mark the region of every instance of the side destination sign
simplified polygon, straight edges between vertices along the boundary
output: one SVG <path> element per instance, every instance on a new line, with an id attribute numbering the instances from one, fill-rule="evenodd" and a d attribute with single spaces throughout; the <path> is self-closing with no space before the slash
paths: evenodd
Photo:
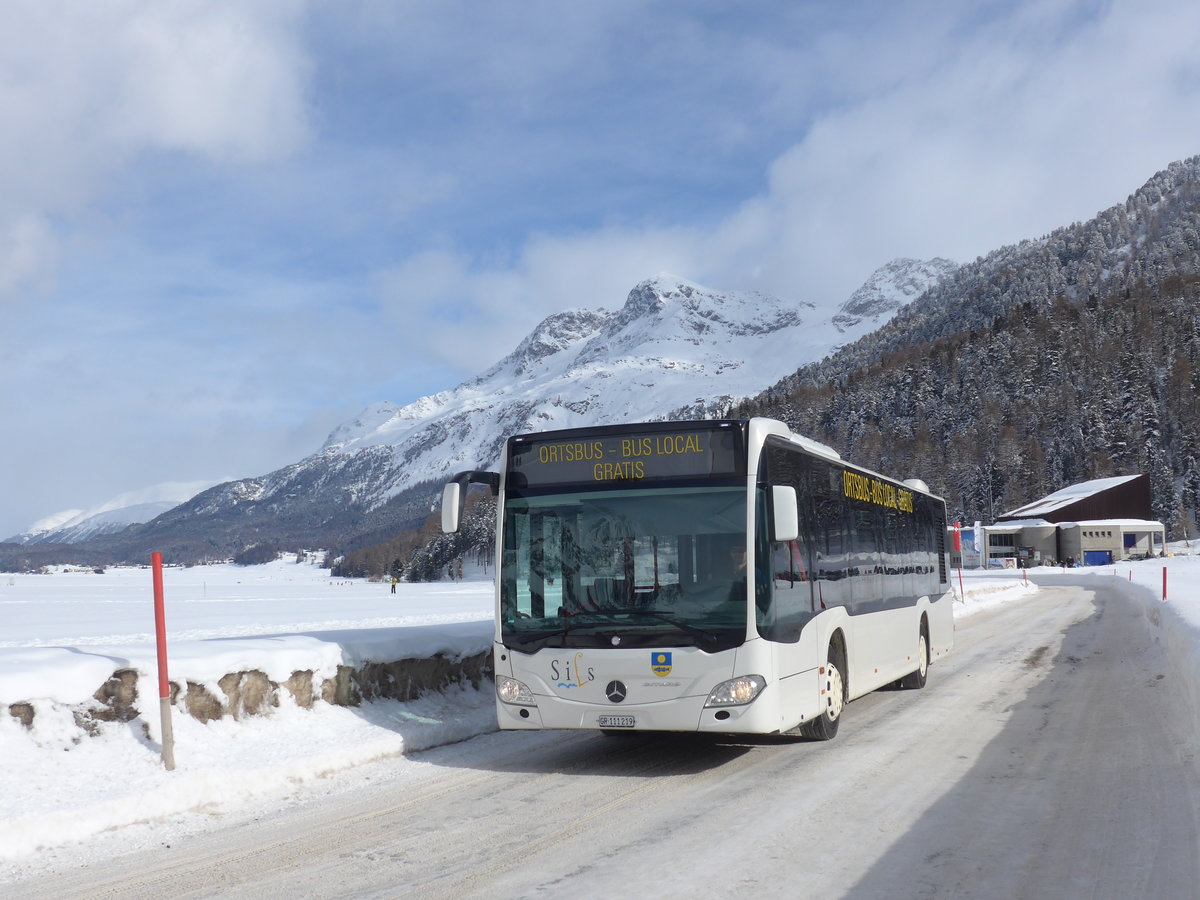
<path id="1" fill-rule="evenodd" d="M 602 434 L 565 439 L 551 435 L 515 440 L 510 444 L 509 475 L 525 476 L 516 480 L 523 486 L 618 482 L 634 482 L 657 479 L 741 475 L 745 471 L 738 452 L 742 437 L 735 428 Z"/>
<path id="2" fill-rule="evenodd" d="M 900 488 L 876 478 L 863 475 L 847 470 L 843 470 L 843 493 L 845 497 L 908 513 L 914 512 L 913 492 Z"/>

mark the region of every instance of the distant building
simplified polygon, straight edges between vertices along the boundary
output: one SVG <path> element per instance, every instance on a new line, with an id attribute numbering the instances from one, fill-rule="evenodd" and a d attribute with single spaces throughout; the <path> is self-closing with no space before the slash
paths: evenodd
<path id="1" fill-rule="evenodd" d="M 1152 519 L 1149 475 L 1141 474 L 1092 480 L 1071 486 L 1000 516 L 993 524 L 983 528 L 982 548 L 990 566 L 1026 566 L 1073 561 L 1085 565 L 1102 565 L 1125 559 L 1161 555 L 1165 547 L 1165 527 Z"/>

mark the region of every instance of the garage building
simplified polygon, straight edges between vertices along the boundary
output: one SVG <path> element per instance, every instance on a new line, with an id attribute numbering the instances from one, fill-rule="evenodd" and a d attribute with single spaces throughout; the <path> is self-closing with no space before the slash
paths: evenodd
<path id="1" fill-rule="evenodd" d="M 1139 474 L 1097 479 L 1070 486 L 998 517 L 996 522 L 984 528 L 983 543 L 989 565 L 1028 566 L 1052 563 L 1078 562 L 1084 565 L 1103 565 L 1125 559 L 1162 555 L 1165 545 L 1165 527 L 1152 519 L 1149 475 Z"/>

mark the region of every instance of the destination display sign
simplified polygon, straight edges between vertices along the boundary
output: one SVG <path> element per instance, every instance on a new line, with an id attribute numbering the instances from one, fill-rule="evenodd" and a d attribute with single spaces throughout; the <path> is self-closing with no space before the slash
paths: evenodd
<path id="1" fill-rule="evenodd" d="M 843 470 L 843 495 L 848 498 L 908 513 L 914 513 L 913 492 L 896 486 L 876 478 L 845 470 Z"/>
<path id="2" fill-rule="evenodd" d="M 586 484 L 741 475 L 745 474 L 744 456 L 741 452 L 742 434 L 737 428 L 697 428 L 684 430 L 596 433 L 569 437 L 553 434 L 524 436 L 510 441 L 508 473 L 511 487 L 547 485 Z"/>

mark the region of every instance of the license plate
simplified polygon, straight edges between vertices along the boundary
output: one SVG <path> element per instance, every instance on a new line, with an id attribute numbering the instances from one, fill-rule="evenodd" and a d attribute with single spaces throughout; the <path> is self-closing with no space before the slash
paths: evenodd
<path id="1" fill-rule="evenodd" d="M 636 724 L 634 715 L 600 715 L 598 722 L 599 728 L 634 728 Z"/>

